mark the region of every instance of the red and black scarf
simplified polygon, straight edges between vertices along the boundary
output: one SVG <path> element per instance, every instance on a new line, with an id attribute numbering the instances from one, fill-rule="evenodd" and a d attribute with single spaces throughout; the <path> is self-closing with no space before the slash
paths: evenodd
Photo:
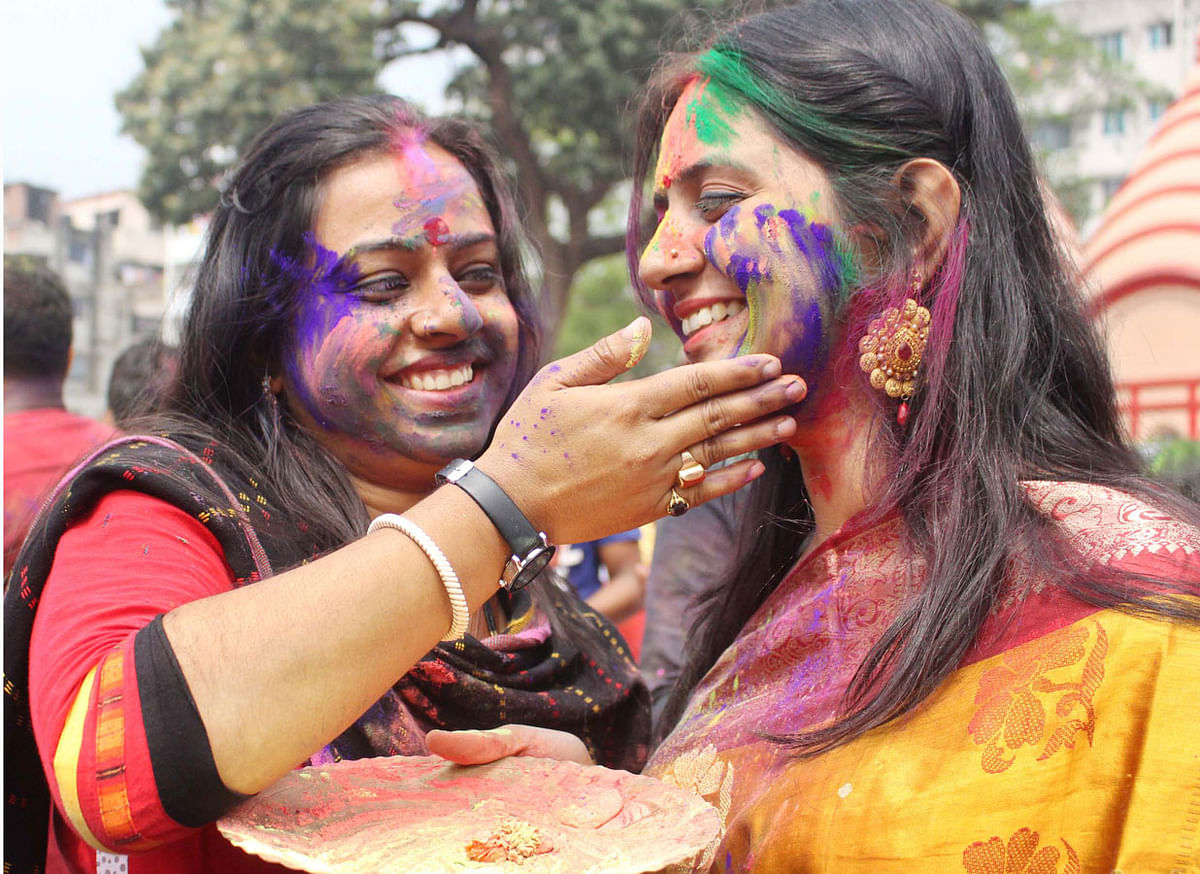
<path id="1" fill-rule="evenodd" d="M 508 603 L 509 625 L 484 643 L 469 636 L 435 648 L 336 740 L 312 757 L 313 762 L 374 756 L 425 754 L 424 734 L 431 728 L 488 728 L 507 723 L 523 723 L 565 730 L 582 737 L 597 763 L 637 771 L 646 757 L 650 724 L 649 697 L 617 631 L 570 592 L 558 592 L 549 603 L 534 604 L 526 590 Z M 303 538 L 304 523 L 277 511 L 260 479 L 240 483 L 222 471 L 220 447 L 211 444 L 193 452 L 164 437 L 125 437 L 97 450 L 68 476 L 39 515 L 14 565 L 4 600 L 5 874 L 43 871 L 51 800 L 32 732 L 28 697 L 29 645 L 35 614 L 60 536 L 104 495 L 115 490 L 136 490 L 168 502 L 194 515 L 217 539 L 239 587 L 317 557 L 321 549 Z M 551 631 L 550 614 L 564 634 Z"/>

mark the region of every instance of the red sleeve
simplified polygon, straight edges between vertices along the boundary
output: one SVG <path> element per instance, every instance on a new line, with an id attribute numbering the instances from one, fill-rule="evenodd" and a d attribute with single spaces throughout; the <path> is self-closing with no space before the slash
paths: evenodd
<path id="1" fill-rule="evenodd" d="M 232 589 L 233 576 L 214 537 L 199 521 L 172 505 L 135 491 L 108 494 L 61 538 L 36 617 L 30 646 L 30 696 L 34 732 L 56 804 L 78 828 L 82 819 L 95 842 L 124 851 L 144 849 L 190 832 L 164 811 L 148 741 L 142 694 L 161 672 L 165 639 L 155 618 L 185 603 Z M 180 674 L 172 693 L 194 708 Z M 64 727 L 78 697 L 80 717 L 64 737 Z M 158 654 L 157 667 L 143 656 L 152 649 Z M 55 755 L 63 741 L 56 772 Z M 168 645 L 166 662 L 174 663 Z M 86 681 L 86 701 L 80 693 Z"/>

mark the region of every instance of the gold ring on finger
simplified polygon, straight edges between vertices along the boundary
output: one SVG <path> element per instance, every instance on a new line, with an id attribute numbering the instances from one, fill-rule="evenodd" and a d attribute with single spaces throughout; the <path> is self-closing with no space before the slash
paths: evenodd
<path id="1" fill-rule="evenodd" d="M 701 483 L 705 479 L 706 469 L 694 457 L 689 451 L 685 450 L 681 453 L 682 465 L 677 474 L 677 481 L 679 488 L 687 488 Z"/>
<path id="2" fill-rule="evenodd" d="M 666 512 L 673 517 L 678 517 L 684 515 L 690 508 L 689 502 L 685 499 L 672 487 L 667 503 Z"/>

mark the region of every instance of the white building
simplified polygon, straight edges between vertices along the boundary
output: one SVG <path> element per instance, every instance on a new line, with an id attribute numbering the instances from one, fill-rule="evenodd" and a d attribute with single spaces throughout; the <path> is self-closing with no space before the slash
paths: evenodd
<path id="1" fill-rule="evenodd" d="M 1059 131 L 1041 131 L 1040 144 L 1061 154 L 1048 156 L 1051 162 L 1064 158 L 1071 162 L 1071 175 L 1088 181 L 1088 213 L 1092 218 L 1080 229 L 1083 237 L 1088 237 L 1105 206 L 1120 187 L 1168 106 L 1180 95 L 1185 78 L 1195 62 L 1200 24 L 1200 0 L 1059 0 L 1044 6 L 1063 22 L 1093 40 L 1098 48 L 1110 57 L 1128 63 L 1146 83 L 1161 90 L 1161 94 L 1126 105 L 1117 98 L 1107 102 L 1103 94 L 1096 95 L 1094 109 L 1063 124 Z"/>

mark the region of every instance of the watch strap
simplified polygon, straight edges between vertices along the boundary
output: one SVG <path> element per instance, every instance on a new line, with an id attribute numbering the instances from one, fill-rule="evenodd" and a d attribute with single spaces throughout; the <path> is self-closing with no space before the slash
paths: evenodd
<path id="1" fill-rule="evenodd" d="M 481 471 L 469 460 L 457 459 L 449 464 L 436 475 L 437 484 L 452 483 L 465 491 L 485 513 L 509 546 L 514 559 L 520 566 L 533 552 L 549 548 L 544 533 L 539 532 L 501 487 L 489 476 Z"/>

